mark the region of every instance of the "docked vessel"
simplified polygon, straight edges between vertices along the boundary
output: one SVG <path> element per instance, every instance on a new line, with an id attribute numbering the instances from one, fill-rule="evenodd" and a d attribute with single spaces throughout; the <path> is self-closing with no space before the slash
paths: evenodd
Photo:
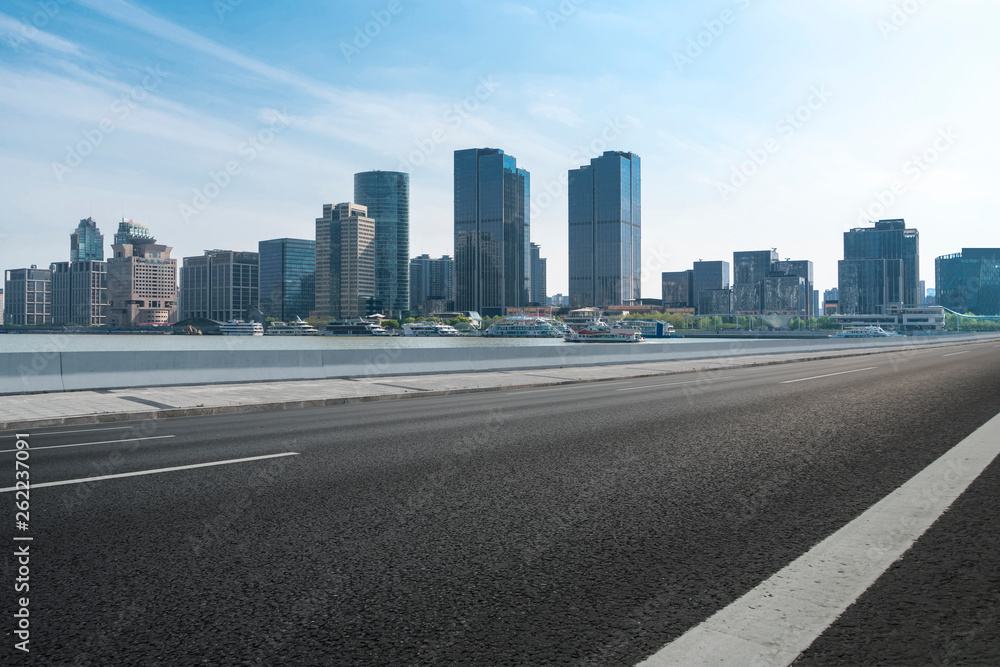
<path id="1" fill-rule="evenodd" d="M 635 343 L 644 341 L 645 339 L 640 331 L 636 329 L 615 326 L 595 325 L 582 328 L 577 331 L 572 331 L 565 336 L 565 340 L 569 342 L 621 343 Z"/>
<path id="2" fill-rule="evenodd" d="M 588 307 L 572 310 L 562 318 L 563 323 L 571 329 L 576 330 L 592 326 L 606 325 L 608 321 L 604 321 L 601 309 Z"/>
<path id="3" fill-rule="evenodd" d="M 304 321 L 300 317 L 296 317 L 296 321 L 288 323 L 279 321 L 272 322 L 264 333 L 268 335 L 297 336 L 314 336 L 320 333 L 316 328 Z"/>
<path id="4" fill-rule="evenodd" d="M 429 321 L 402 324 L 403 336 L 418 337 L 459 336 L 460 332 L 452 326 L 439 322 Z"/>
<path id="5" fill-rule="evenodd" d="M 224 324 L 220 325 L 219 330 L 222 335 L 247 336 L 263 336 L 264 332 L 263 325 L 253 320 L 246 322 L 242 320 L 232 320 Z"/>
<path id="6" fill-rule="evenodd" d="M 859 338 L 882 337 L 887 337 L 895 334 L 887 332 L 878 326 L 868 326 L 866 327 L 858 327 L 846 329 L 830 336 L 834 338 Z"/>
<path id="7" fill-rule="evenodd" d="M 324 335 L 361 336 L 389 336 L 389 332 L 378 324 L 364 320 L 360 320 L 352 323 L 328 323 L 324 329 Z"/>
<path id="8" fill-rule="evenodd" d="M 526 316 L 509 316 L 495 322 L 487 328 L 483 335 L 487 337 L 532 338 L 563 338 L 571 333 L 571 329 L 561 322 L 551 318 Z"/>

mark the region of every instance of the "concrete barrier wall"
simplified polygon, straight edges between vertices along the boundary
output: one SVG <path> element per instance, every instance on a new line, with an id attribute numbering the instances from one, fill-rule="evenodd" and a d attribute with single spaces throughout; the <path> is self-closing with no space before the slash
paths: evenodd
<path id="1" fill-rule="evenodd" d="M 714 358 L 724 359 L 754 354 L 794 354 L 837 350 L 903 347 L 995 337 L 981 334 L 964 336 L 875 339 L 858 340 L 828 339 L 777 340 L 771 339 L 740 340 L 736 339 L 686 341 L 682 344 L 670 341 L 653 341 L 638 345 L 572 344 L 530 347 L 484 347 L 428 348 L 390 347 L 378 349 L 295 350 L 151 351 L 0 353 L 0 394 L 32 393 L 89 389 L 310 379 L 510 370 Z"/>

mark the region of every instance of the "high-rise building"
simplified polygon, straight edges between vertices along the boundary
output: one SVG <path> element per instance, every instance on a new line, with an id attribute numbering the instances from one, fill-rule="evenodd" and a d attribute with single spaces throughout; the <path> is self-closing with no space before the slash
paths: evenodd
<path id="1" fill-rule="evenodd" d="M 112 248 L 112 256 L 107 263 L 107 289 L 108 299 L 107 324 L 114 326 L 129 326 L 141 324 L 151 324 L 162 325 L 177 322 L 177 260 L 169 258 L 173 248 L 157 243 L 144 223 L 122 220 Z"/>
<path id="2" fill-rule="evenodd" d="M 104 237 L 93 220 L 89 217 L 80 221 L 79 225 L 71 235 L 71 247 L 70 262 L 104 261 Z"/>
<path id="3" fill-rule="evenodd" d="M 409 294 L 409 173 L 385 171 L 367 171 L 354 174 L 354 202 L 367 208 L 367 216 L 375 221 L 375 283 L 374 308 L 397 317 L 408 308 Z"/>
<path id="4" fill-rule="evenodd" d="M 701 299 L 700 295 L 702 291 L 713 290 L 730 290 L 730 267 L 727 261 L 698 261 L 693 264 L 692 276 L 693 280 L 692 292 L 694 297 L 693 302 L 700 312 Z M 717 308 L 720 302 L 718 299 L 723 297 L 713 296 L 710 302 L 713 308 Z M 723 314 L 714 309 L 710 314 Z"/>
<path id="5" fill-rule="evenodd" d="M 734 252 L 733 270 L 734 278 L 734 290 L 735 310 L 737 314 L 746 314 L 759 315 L 761 311 L 761 295 L 763 282 L 770 272 L 773 263 L 779 260 L 778 252 L 774 249 L 762 251 L 742 251 Z"/>
<path id="6" fill-rule="evenodd" d="M 877 221 L 872 228 L 856 228 L 844 233 L 844 259 L 838 263 L 839 310 L 843 314 L 888 314 L 904 307 L 918 307 L 921 301 L 919 291 L 919 235 L 917 229 L 907 229 L 903 219 Z"/>
<path id="7" fill-rule="evenodd" d="M 497 148 L 456 150 L 454 154 L 454 189 L 455 305 L 457 311 L 475 311 L 485 316 L 503 315 L 507 307 L 524 307 L 529 301 L 530 259 L 530 173 L 517 167 L 516 159 Z"/>
<path id="8" fill-rule="evenodd" d="M 530 290 L 531 290 L 529 302 L 544 307 L 547 303 L 547 259 L 540 256 L 540 246 L 534 243 L 530 243 Z"/>
<path id="9" fill-rule="evenodd" d="M 316 264 L 316 242 L 313 240 L 282 238 L 259 242 L 260 272 L 260 309 L 266 317 L 272 317 L 282 321 L 290 321 L 298 317 L 307 318 L 315 308 Z"/>
<path id="10" fill-rule="evenodd" d="M 776 248 L 771 250 L 734 252 L 734 298 L 736 315 L 778 315 L 794 317 L 812 317 L 815 313 L 813 294 L 814 290 L 813 263 L 808 260 L 780 260 Z"/>
<path id="11" fill-rule="evenodd" d="M 662 295 L 662 307 L 667 309 L 686 308 L 694 308 L 696 305 L 694 293 L 694 270 L 666 272 L 661 273 Z"/>
<path id="12" fill-rule="evenodd" d="M 720 289 L 703 289 L 698 292 L 697 313 L 704 315 L 709 315 L 732 316 L 734 304 L 733 297 L 733 291 L 727 287 Z"/>
<path id="13" fill-rule="evenodd" d="M 594 307 L 638 303 L 641 291 L 641 160 L 636 154 L 607 150 L 602 156 L 591 159 L 591 163 L 569 171 L 568 191 L 569 199 L 569 288 L 571 308 Z"/>
<path id="14" fill-rule="evenodd" d="M 438 259 L 432 259 L 429 255 L 425 254 L 410 260 L 410 297 L 409 308 L 414 311 L 423 309 L 424 303 L 428 301 L 446 302 L 446 310 L 451 310 L 454 305 L 454 260 L 449 256 L 445 255 Z"/>
<path id="15" fill-rule="evenodd" d="M 39 269 L 34 264 L 30 267 L 5 271 L 4 308 L 4 325 L 29 325 L 51 323 L 51 285 L 52 271 L 47 269 Z"/>
<path id="16" fill-rule="evenodd" d="M 3 325 L 5 321 L 4 318 L 5 303 L 4 298 L 4 291 L 0 289 L 0 325 Z"/>
<path id="17" fill-rule="evenodd" d="M 75 324 L 83 326 L 104 326 L 107 321 L 107 263 L 102 261 L 73 261 L 53 263 L 50 267 L 52 274 L 52 322 L 58 324 Z"/>
<path id="18" fill-rule="evenodd" d="M 320 318 L 351 319 L 366 315 L 374 299 L 375 283 L 375 250 L 374 246 L 375 222 L 368 216 L 366 207 L 348 202 L 335 205 L 330 204 L 324 205 L 323 217 L 316 219 L 316 312 Z"/>
<path id="19" fill-rule="evenodd" d="M 258 318 L 256 311 L 259 307 L 259 254 L 255 252 L 236 252 L 229 250 L 206 250 L 203 255 L 184 258 L 180 273 L 181 302 L 179 320 L 198 318 L 222 322 Z"/>
<path id="20" fill-rule="evenodd" d="M 961 253 L 942 256 L 935 258 L 936 305 L 939 305 L 959 313 L 971 313 L 982 316 L 1000 315 L 1000 248 L 964 248 Z"/>

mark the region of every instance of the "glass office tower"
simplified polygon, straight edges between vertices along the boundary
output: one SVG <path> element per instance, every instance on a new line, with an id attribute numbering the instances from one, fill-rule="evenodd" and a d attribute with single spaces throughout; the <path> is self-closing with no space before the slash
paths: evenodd
<path id="1" fill-rule="evenodd" d="M 530 173 L 516 167 L 516 159 L 499 149 L 486 148 L 454 151 L 454 216 L 456 289 L 455 308 L 459 311 L 476 311 L 485 316 L 504 315 L 506 307 L 525 307 L 529 301 L 530 261 Z"/>
<path id="2" fill-rule="evenodd" d="M 368 214 L 375 222 L 375 308 L 398 317 L 403 311 L 408 309 L 409 291 L 409 173 L 384 171 L 368 171 L 354 174 L 354 202 L 367 208 Z"/>
<path id="3" fill-rule="evenodd" d="M 921 302 L 919 271 L 919 235 L 917 229 L 906 229 L 904 219 L 878 221 L 873 228 L 856 228 L 844 233 L 844 260 L 840 261 L 838 269 L 839 304 L 840 312 L 846 314 L 879 314 L 904 306 L 919 306 Z"/>
<path id="4" fill-rule="evenodd" d="M 590 164 L 569 171 L 569 280 L 570 304 L 571 308 L 600 307 L 637 302 L 640 298 L 641 282 L 641 165 L 639 156 L 627 152 L 607 151 L 601 156 L 592 159 Z"/>
<path id="5" fill-rule="evenodd" d="M 312 240 L 287 238 L 259 241 L 260 271 L 260 309 L 265 315 L 283 321 L 294 321 L 295 317 L 307 318 L 315 307 L 316 261 L 316 242 Z"/>
<path id="6" fill-rule="evenodd" d="M 80 221 L 78 227 L 71 235 L 71 245 L 70 262 L 104 261 L 104 252 L 103 247 L 104 237 L 94 221 L 89 217 Z"/>
<path id="7" fill-rule="evenodd" d="M 964 248 L 962 252 L 936 258 L 935 264 L 937 304 L 956 312 L 987 316 L 1000 315 L 1000 248 Z"/>

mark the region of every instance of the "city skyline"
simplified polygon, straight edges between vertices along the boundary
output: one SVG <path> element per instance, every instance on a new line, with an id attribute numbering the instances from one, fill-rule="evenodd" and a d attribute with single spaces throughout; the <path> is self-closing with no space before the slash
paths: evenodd
<path id="1" fill-rule="evenodd" d="M 411 256 L 451 254 L 451 152 L 470 146 L 502 146 L 534 173 L 534 241 L 547 249 L 550 292 L 568 293 L 566 172 L 606 150 L 631 150 L 643 156 L 647 184 L 642 293 L 657 294 L 660 272 L 685 268 L 698 259 L 726 259 L 734 248 L 770 248 L 814 260 L 820 289 L 835 286 L 840 233 L 869 220 L 904 218 L 923 231 L 921 275 L 932 276 L 932 260 L 963 245 L 998 246 L 989 186 L 1000 170 L 991 152 L 1000 131 L 992 121 L 1000 104 L 997 91 L 985 86 L 1000 61 L 986 31 L 1000 9 L 986 2 L 920 4 L 917 12 L 895 16 L 892 2 L 791 3 L 639 4 L 627 12 L 602 2 L 446 8 L 400 2 L 395 14 L 382 1 L 288 13 L 286 8 L 230 3 L 164 7 L 125 2 L 53 4 L 52 17 L 36 3 L 14 0 L 0 12 L 0 69 L 10 90 L 0 109 L 6 128 L 0 158 L 11 179 L 0 186 L 8 216 L 0 230 L 0 269 L 46 263 L 61 256 L 65 223 L 89 216 L 106 226 L 123 217 L 147 221 L 185 257 L 215 246 L 252 249 L 258 239 L 307 237 L 318 204 L 349 199 L 344 183 L 357 171 L 379 169 L 411 172 Z M 524 33 L 526 48 L 501 61 L 489 49 L 509 30 Z M 557 56 L 580 43 L 611 46 L 584 50 L 570 62 Z M 306 29 L 320 20 L 336 26 L 332 39 Z M 357 46 L 374 16 L 391 18 Z M 962 239 L 953 239 L 955 219 L 962 220 Z"/>

